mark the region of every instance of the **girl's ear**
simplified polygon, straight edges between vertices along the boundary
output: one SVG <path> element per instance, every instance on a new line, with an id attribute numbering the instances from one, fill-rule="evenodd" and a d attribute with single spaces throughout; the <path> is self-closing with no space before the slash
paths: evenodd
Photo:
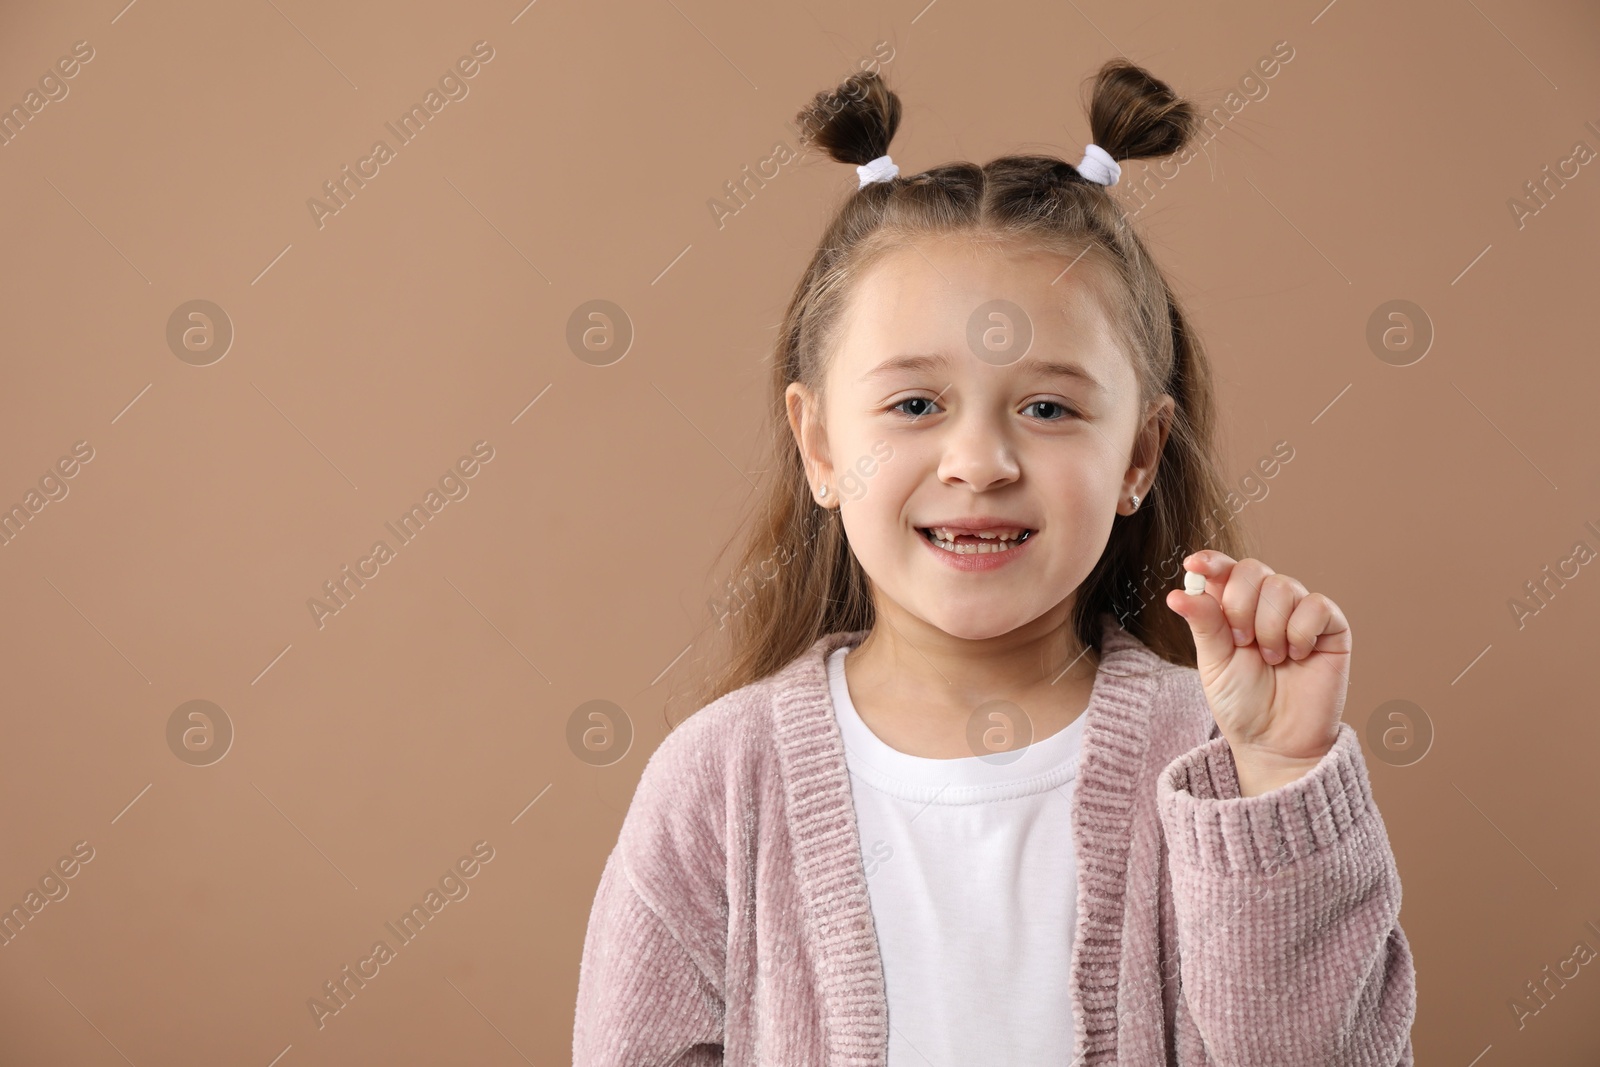
<path id="1" fill-rule="evenodd" d="M 785 396 L 789 423 L 801 455 L 806 474 L 814 493 L 824 485 L 833 485 L 833 472 L 822 421 L 820 400 L 804 383 L 792 382 L 786 387 Z"/>
<path id="2" fill-rule="evenodd" d="M 1136 434 L 1125 480 L 1130 492 L 1147 497 L 1162 455 L 1176 407 L 1175 399 L 1169 394 L 1163 393 L 1147 409 L 1145 420 Z"/>

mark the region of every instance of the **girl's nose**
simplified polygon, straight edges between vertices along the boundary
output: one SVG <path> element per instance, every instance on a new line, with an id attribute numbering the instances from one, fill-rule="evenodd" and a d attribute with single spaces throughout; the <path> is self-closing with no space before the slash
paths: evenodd
<path id="1" fill-rule="evenodd" d="M 949 437 L 944 441 L 938 476 L 945 482 L 962 482 L 974 491 L 981 492 L 1016 480 L 1021 473 L 1015 452 L 1001 428 L 986 424 L 969 423 L 964 426 L 952 427 Z"/>

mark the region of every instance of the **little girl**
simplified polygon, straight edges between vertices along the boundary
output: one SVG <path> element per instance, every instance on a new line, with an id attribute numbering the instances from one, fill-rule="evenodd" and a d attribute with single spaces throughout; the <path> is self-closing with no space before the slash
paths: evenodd
<path id="1" fill-rule="evenodd" d="M 1177 154 L 1196 133 L 1196 109 L 1144 70 L 1117 58 L 1096 75 L 1089 117 L 1093 139 L 1079 165 L 1028 154 L 901 175 L 887 154 L 901 105 L 874 70 L 853 76 L 800 112 L 801 128 L 836 160 L 856 164 L 861 182 L 826 232 L 788 306 L 775 357 L 779 457 L 741 563 L 762 581 L 720 621 L 732 629 L 732 666 L 651 756 L 598 886 L 582 954 L 573 1054 L 576 1065 L 1184 1065 L 1411 1065 L 1414 965 L 1398 919 L 1402 889 L 1354 729 L 1341 721 L 1353 638 L 1336 603 L 1241 552 L 1213 452 L 1214 404 L 1207 361 L 1167 282 L 1110 193 L 1123 160 Z"/>

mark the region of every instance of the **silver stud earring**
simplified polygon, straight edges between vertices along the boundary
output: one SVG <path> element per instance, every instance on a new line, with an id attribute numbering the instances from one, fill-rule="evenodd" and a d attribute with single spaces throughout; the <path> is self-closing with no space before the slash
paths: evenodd
<path id="1" fill-rule="evenodd" d="M 824 482 L 819 489 L 819 497 L 826 498 L 828 491 L 828 486 Z"/>
<path id="2" fill-rule="evenodd" d="M 1136 512 L 1140 504 L 1140 497 L 1137 495 L 1131 495 L 1131 501 L 1132 511 Z"/>

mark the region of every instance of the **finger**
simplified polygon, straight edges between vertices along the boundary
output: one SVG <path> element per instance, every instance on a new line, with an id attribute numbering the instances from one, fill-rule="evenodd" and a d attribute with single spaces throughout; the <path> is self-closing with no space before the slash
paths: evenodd
<path id="1" fill-rule="evenodd" d="M 1314 650 L 1321 635 L 1332 620 L 1333 603 L 1319 594 L 1307 594 L 1301 598 L 1288 619 L 1287 628 L 1288 655 L 1290 659 L 1298 661 L 1307 657 Z"/>
<path id="2" fill-rule="evenodd" d="M 1290 619 L 1288 627 L 1292 646 L 1294 642 L 1304 640 L 1308 649 L 1297 658 L 1304 658 L 1312 651 L 1342 653 L 1350 653 L 1352 646 L 1351 634 L 1346 616 L 1336 603 L 1321 593 L 1311 593 L 1302 599 Z"/>
<path id="3" fill-rule="evenodd" d="M 1261 560 L 1247 557 L 1233 566 L 1220 598 L 1223 610 L 1227 617 L 1235 644 L 1241 646 L 1250 644 L 1255 638 L 1255 624 L 1260 587 L 1264 579 L 1275 572 Z"/>
<path id="4" fill-rule="evenodd" d="M 1288 658 L 1290 618 L 1300 601 L 1308 592 L 1303 584 L 1290 576 L 1274 572 L 1266 576 L 1261 583 L 1254 621 L 1256 643 L 1264 660 L 1273 666 Z M 1308 644 L 1316 638 L 1314 633 L 1308 638 L 1303 638 L 1303 643 Z"/>
<path id="5" fill-rule="evenodd" d="M 1169 608 L 1184 618 L 1189 625 L 1195 642 L 1198 663 L 1227 663 L 1236 648 L 1225 616 L 1217 599 L 1208 591 L 1193 595 L 1178 588 L 1167 591 L 1166 602 Z"/>
<path id="6" fill-rule="evenodd" d="M 1187 556 L 1183 562 L 1183 569 L 1188 572 L 1204 574 L 1207 579 L 1205 592 L 1220 600 L 1221 593 L 1235 564 L 1235 559 L 1220 551 L 1207 549 L 1198 551 Z"/>

